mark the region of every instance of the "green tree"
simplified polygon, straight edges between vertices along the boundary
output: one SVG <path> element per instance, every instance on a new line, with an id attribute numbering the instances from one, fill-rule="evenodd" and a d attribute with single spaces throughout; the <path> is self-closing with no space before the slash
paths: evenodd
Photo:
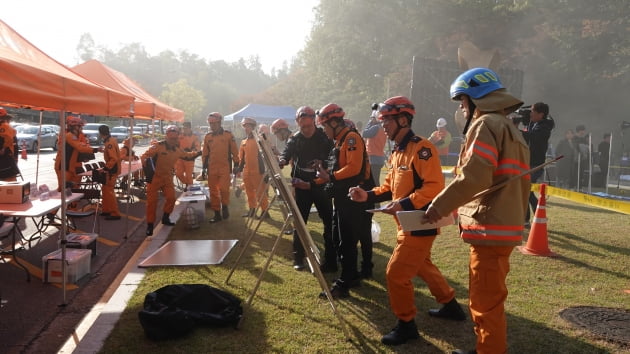
<path id="1" fill-rule="evenodd" d="M 160 99 L 167 104 L 173 107 L 183 110 L 185 113 L 186 121 L 192 121 L 193 126 L 206 125 L 205 115 L 202 114 L 203 110 L 206 105 L 206 100 L 202 91 L 196 89 L 189 85 L 185 79 L 181 79 L 176 82 L 168 84 L 165 84 Z"/>

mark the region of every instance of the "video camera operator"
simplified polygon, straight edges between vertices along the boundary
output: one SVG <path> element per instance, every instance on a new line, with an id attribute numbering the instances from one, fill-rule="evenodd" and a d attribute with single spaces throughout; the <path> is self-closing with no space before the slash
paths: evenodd
<path id="1" fill-rule="evenodd" d="M 553 119 L 549 114 L 549 106 L 542 102 L 537 102 L 529 108 L 522 108 L 517 111 L 517 117 L 520 117 L 522 125 L 527 130 L 521 130 L 524 138 L 528 145 L 530 150 L 530 169 L 545 163 L 546 158 L 546 153 L 548 149 L 548 144 L 551 133 L 555 126 Z M 532 210 L 535 211 L 538 203 L 538 200 L 534 192 L 530 192 L 529 199 L 529 203 Z M 541 169 L 531 174 L 531 183 L 536 183 L 543 174 L 545 169 Z M 528 207 L 525 219 L 525 226 L 530 227 L 530 210 Z"/>

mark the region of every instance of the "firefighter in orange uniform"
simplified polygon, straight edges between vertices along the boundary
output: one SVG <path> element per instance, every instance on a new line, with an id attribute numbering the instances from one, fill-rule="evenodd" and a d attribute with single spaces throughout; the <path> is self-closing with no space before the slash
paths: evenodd
<path id="1" fill-rule="evenodd" d="M 204 138 L 202 158 L 203 164 L 203 171 L 207 171 L 208 184 L 210 195 L 210 200 L 211 208 L 215 213 L 214 217 L 209 220 L 210 223 L 218 222 L 229 217 L 229 192 L 232 167 L 233 162 L 235 170 L 239 164 L 238 151 L 233 134 L 229 131 L 223 129 L 221 125 L 223 117 L 217 112 L 209 113 L 208 120 L 210 131 Z"/>
<path id="2" fill-rule="evenodd" d="M 170 125 L 165 129 L 166 139 L 153 145 L 142 155 L 140 159 L 147 174 L 148 183 L 146 188 L 147 200 L 147 209 L 146 214 L 147 226 L 146 235 L 150 237 L 153 233 L 159 192 L 161 189 L 165 198 L 165 202 L 163 207 L 162 224 L 169 226 L 174 226 L 169 217 L 174 208 L 175 202 L 176 201 L 172 170 L 177 160 L 181 158 L 188 159 L 193 159 L 199 156 L 201 152 L 194 151 L 186 152 L 178 147 L 179 135 L 179 128 L 174 125 Z"/>
<path id="3" fill-rule="evenodd" d="M 257 206 L 257 203 L 260 199 L 261 217 L 268 215 L 267 209 L 269 205 L 267 190 L 267 184 L 261 184 L 264 176 L 265 170 L 262 158 L 260 154 L 256 140 L 254 139 L 253 132 L 257 124 L 255 120 L 251 118 L 244 118 L 241 123 L 245 131 L 247 137 L 241 143 L 239 151 L 239 158 L 240 164 L 236 172 L 242 173 L 243 182 L 248 204 L 249 210 L 243 217 L 253 217 Z"/>
<path id="4" fill-rule="evenodd" d="M 444 179 L 438 154 L 434 145 L 424 138 L 415 135 L 410 126 L 416 109 L 413 104 L 407 97 L 395 96 L 378 105 L 378 119 L 382 123 L 386 136 L 396 144 L 389 159 L 390 169 L 383 184 L 368 192 L 356 187 L 350 189 L 351 200 L 378 202 L 393 200 L 382 208 L 384 212 L 395 216 L 397 211 L 410 210 L 426 210 L 430 202 L 444 186 Z M 440 271 L 431 261 L 431 248 L 439 229 L 433 229 L 404 232 L 397 219 L 397 244 L 389 261 L 386 272 L 387 286 L 391 308 L 398 319 L 397 326 L 382 338 L 382 342 L 387 345 L 397 345 L 420 337 L 414 320 L 417 312 L 415 305 L 413 279 L 416 275 L 424 280 L 436 301 L 444 305 L 441 309 L 429 310 L 429 315 L 456 320 L 465 320 L 465 315 L 455 298 L 455 291 L 448 283 Z"/>
<path id="5" fill-rule="evenodd" d="M 333 224 L 333 240 L 339 240 L 337 251 L 341 261 L 341 274 L 339 279 L 335 280 L 330 290 L 333 298 L 344 298 L 350 296 L 349 289 L 359 285 L 360 277 L 357 268 L 357 261 L 358 255 L 357 246 L 362 228 L 356 225 L 357 221 L 366 219 L 360 214 L 365 212 L 365 208 L 361 208 L 355 203 L 350 200 L 348 194 L 349 188 L 364 183 L 370 176 L 370 169 L 364 142 L 359 133 L 347 126 L 344 120 L 345 113 L 341 107 L 331 102 L 316 112 L 318 125 L 323 126 L 324 131 L 328 138 L 334 141 L 334 146 L 329 156 L 328 170 L 323 169 L 322 164 L 317 165 L 319 177 L 314 180 L 316 184 L 328 183 L 327 187 L 330 191 L 333 198 L 334 207 Z M 325 298 L 326 294 L 322 292 L 319 296 Z"/>
<path id="6" fill-rule="evenodd" d="M 179 138 L 179 147 L 185 151 L 200 151 L 200 146 L 199 139 L 196 135 L 192 133 L 191 122 L 183 122 L 183 131 Z M 176 163 L 175 167 L 176 175 L 180 182 L 185 185 L 184 191 L 187 191 L 189 186 L 193 183 L 193 178 L 194 160 L 191 161 L 187 160 L 179 159 Z"/>
<path id="7" fill-rule="evenodd" d="M 105 166 L 100 172 L 106 172 L 106 179 L 101 188 L 102 194 L 102 201 L 103 205 L 101 215 L 104 215 L 106 220 L 120 220 L 121 218 L 114 188 L 119 174 L 121 170 L 121 164 L 120 153 L 117 140 L 116 138 L 110 135 L 109 127 L 106 125 L 101 125 L 99 128 L 99 133 L 104 145 L 102 151 L 104 156 Z"/>
<path id="8" fill-rule="evenodd" d="M 55 171 L 57 175 L 58 183 L 58 191 L 62 191 L 63 189 L 61 185 L 61 174 L 64 170 L 66 183 L 67 185 L 80 183 L 82 177 L 77 174 L 76 168 L 82 165 L 80 160 L 79 162 L 79 153 L 88 154 L 97 152 L 99 149 L 90 147 L 85 140 L 81 139 L 82 134 L 81 130 L 84 124 L 83 120 L 76 116 L 68 116 L 66 122 L 66 149 L 64 166 L 62 171 L 61 162 L 61 153 L 62 149 L 59 145 L 55 161 Z M 61 144 L 61 140 L 59 140 L 59 144 Z"/>
<path id="9" fill-rule="evenodd" d="M 7 169 L 7 174 L 3 176 L 0 180 L 5 181 L 16 181 L 17 173 L 16 175 L 18 158 L 17 135 L 16 131 L 10 124 L 11 117 L 4 108 L 0 108 L 0 153 L 4 166 L 0 166 L 0 169 Z M 15 167 L 9 168 L 9 164 L 15 163 Z"/>
<path id="10" fill-rule="evenodd" d="M 470 244 L 469 281 L 469 307 L 477 338 L 475 350 L 456 349 L 453 353 L 468 353 L 491 354 L 507 353 L 507 326 L 504 304 L 508 294 L 506 279 L 510 267 L 509 258 L 514 247 L 522 242 L 523 216 L 527 207 L 530 188 L 529 174 L 514 180 L 503 187 L 473 200 L 474 195 L 529 170 L 529 149 L 521 133 L 506 116 L 520 107 L 523 102 L 509 94 L 494 71 L 486 68 L 475 68 L 462 73 L 452 84 L 450 90 L 451 99 L 460 101 L 460 108 L 467 121 L 464 128 L 465 142 L 462 146 L 457 167 L 459 173 L 449 185 L 437 195 L 427 210 L 423 222 L 434 222 L 458 208 L 460 234 L 463 241 Z"/>

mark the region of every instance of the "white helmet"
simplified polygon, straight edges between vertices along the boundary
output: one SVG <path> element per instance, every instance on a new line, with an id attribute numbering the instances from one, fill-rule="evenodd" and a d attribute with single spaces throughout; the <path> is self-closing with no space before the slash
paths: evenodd
<path id="1" fill-rule="evenodd" d="M 447 124 L 447 122 L 445 118 L 442 117 L 438 119 L 436 125 L 437 128 L 445 127 Z"/>

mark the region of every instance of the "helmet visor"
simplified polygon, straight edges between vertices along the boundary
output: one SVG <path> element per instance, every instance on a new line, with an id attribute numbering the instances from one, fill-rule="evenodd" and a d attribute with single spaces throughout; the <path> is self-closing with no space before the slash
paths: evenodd
<path id="1" fill-rule="evenodd" d="M 409 109 L 413 110 L 416 108 L 412 105 L 408 104 L 399 104 L 393 105 L 382 103 L 380 103 L 377 108 L 378 113 L 380 117 L 391 115 L 394 115 L 399 113 L 404 109 Z"/>

